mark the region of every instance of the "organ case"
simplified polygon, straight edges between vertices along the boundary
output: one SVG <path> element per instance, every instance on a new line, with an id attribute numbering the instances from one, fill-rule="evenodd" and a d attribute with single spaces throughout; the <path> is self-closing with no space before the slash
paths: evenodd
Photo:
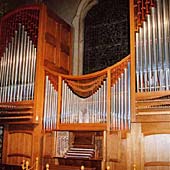
<path id="1" fill-rule="evenodd" d="M 101 71 L 87 75 L 76 76 L 60 74 L 52 70 L 47 66 L 45 66 L 45 85 L 44 108 L 43 126 L 44 132 L 44 142 L 43 155 L 45 162 L 49 162 L 51 166 L 62 165 L 80 165 L 82 161 L 88 167 L 95 167 L 95 161 L 97 165 L 96 169 L 105 169 L 107 163 L 114 161 L 118 162 L 120 159 L 120 149 L 113 149 L 111 145 L 113 139 L 116 146 L 120 147 L 120 142 L 122 137 L 121 133 L 116 133 L 119 131 L 127 133 L 130 129 L 130 56 L 128 56 L 115 65 Z M 89 148 L 84 148 L 88 146 L 86 143 L 86 136 L 82 134 L 86 132 L 88 134 L 94 134 L 95 144 Z M 69 138 L 73 139 L 71 133 L 79 139 L 82 138 L 81 144 L 84 149 L 75 147 L 72 142 L 70 142 Z M 82 152 L 87 149 L 92 149 L 93 154 L 85 153 L 90 157 L 82 158 Z M 48 141 L 53 145 L 48 145 Z M 79 156 L 77 152 L 80 152 Z M 108 138 L 110 142 L 107 141 Z M 56 131 L 54 135 L 54 131 Z"/>
<path id="2" fill-rule="evenodd" d="M 35 158 L 40 156 L 41 152 L 41 146 L 40 146 L 42 134 L 42 123 L 44 99 L 44 74 L 45 76 L 44 66 L 45 66 L 56 72 L 59 72 L 65 74 L 71 74 L 72 52 L 71 45 L 71 27 L 58 17 L 43 4 L 41 5 L 34 5 L 21 7 L 7 14 L 1 19 L 0 30 L 0 87 L 0 120 L 1 124 L 5 124 L 4 129 L 3 163 L 16 164 L 20 164 L 23 159 L 28 160 L 32 165 L 35 160 Z M 20 148 L 20 144 L 23 144 L 23 149 Z M 25 140 L 28 136 L 28 141 Z M 9 148 L 13 146 L 17 146 L 12 148 Z"/>
<path id="3" fill-rule="evenodd" d="M 159 0 L 144 0 L 140 1 L 136 0 L 131 3 L 131 38 L 132 42 L 131 46 L 132 62 L 135 62 L 131 64 L 133 73 L 132 74 L 133 79 L 132 82 L 132 95 L 134 98 L 133 107 L 135 115 L 134 116 L 134 121 L 135 119 L 139 122 L 147 121 L 169 121 L 169 108 L 170 104 L 169 97 L 170 93 L 169 92 L 170 82 L 169 75 L 169 54 L 170 50 L 169 45 L 169 30 L 170 26 L 168 21 L 170 16 L 169 15 L 169 7 L 170 3 L 166 0 L 161 1 Z"/>
<path id="4" fill-rule="evenodd" d="M 71 74 L 71 30 L 70 26 L 63 21 L 58 17 L 48 10 L 45 5 L 36 5 L 32 6 L 27 6 L 17 9 L 6 15 L 1 19 L 0 31 L 1 40 L 0 38 L 0 54 L 1 58 L 0 63 L 1 76 L 0 74 L 1 84 L 0 92 L 1 94 L 0 100 L 1 114 L 1 119 L 8 119 L 8 117 L 12 119 L 16 117 L 24 120 L 24 114 L 25 116 L 25 120 L 32 119 L 32 117 L 35 122 L 36 113 L 35 108 L 36 103 L 42 103 L 39 101 L 43 100 L 43 89 L 44 83 L 43 79 L 44 71 L 43 67 L 45 65 L 49 67 L 53 70 L 66 74 Z M 20 113 L 21 117 L 18 116 L 16 112 Z"/>

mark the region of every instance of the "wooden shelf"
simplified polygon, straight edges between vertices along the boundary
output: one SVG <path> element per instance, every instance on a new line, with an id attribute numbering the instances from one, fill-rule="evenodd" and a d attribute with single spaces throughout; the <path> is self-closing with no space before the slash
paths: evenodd
<path id="1" fill-rule="evenodd" d="M 156 122 L 169 122 L 170 120 L 170 114 L 142 114 L 144 115 L 140 114 L 142 115 L 136 115 L 136 122 L 149 122 L 147 123 Z"/>
<path id="2" fill-rule="evenodd" d="M 11 121 L 7 120 L 8 121 L 2 120 L 0 120 L 0 124 L 7 124 L 13 126 L 11 125 L 17 126 L 15 125 L 21 126 L 25 126 L 25 125 L 33 127 L 37 126 L 39 123 L 37 122 L 33 122 L 33 121 L 29 119 L 30 120 L 24 120 L 20 119 L 22 120 Z"/>
<path id="3" fill-rule="evenodd" d="M 136 98 L 137 102 L 139 100 L 147 100 L 145 99 L 149 100 L 157 98 L 166 97 L 164 96 L 169 96 L 170 95 L 170 91 L 153 91 L 151 92 L 144 92 L 136 93 Z"/>

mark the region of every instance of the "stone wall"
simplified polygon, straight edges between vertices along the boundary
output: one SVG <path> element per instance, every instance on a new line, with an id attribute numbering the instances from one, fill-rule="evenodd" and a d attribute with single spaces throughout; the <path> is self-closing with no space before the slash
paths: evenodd
<path id="1" fill-rule="evenodd" d="M 76 11 L 78 7 L 80 0 L 46 0 L 46 3 L 49 8 L 55 12 L 55 13 L 69 24 L 71 25 L 71 24 L 76 13 Z"/>

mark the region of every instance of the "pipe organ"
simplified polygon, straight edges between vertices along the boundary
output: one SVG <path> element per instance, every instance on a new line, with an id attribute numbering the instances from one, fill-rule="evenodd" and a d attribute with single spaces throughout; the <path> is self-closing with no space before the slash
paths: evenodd
<path id="1" fill-rule="evenodd" d="M 110 124 L 109 130 L 125 130 L 130 129 L 130 67 L 129 56 L 116 65 L 112 67 L 102 71 L 96 73 L 83 76 L 68 76 L 59 74 L 51 72 L 47 67 L 46 76 L 45 98 L 44 113 L 44 129 L 47 130 L 61 129 L 65 127 L 67 129 L 66 125 L 82 124 L 87 125 L 89 124 L 103 126 L 104 130 L 109 120 Z"/>
<path id="2" fill-rule="evenodd" d="M 43 66 L 48 65 L 51 69 L 61 73 L 68 74 L 71 72 L 71 67 L 70 63 L 71 59 L 71 36 L 70 27 L 63 21 L 56 16 L 43 5 L 34 5 L 30 6 L 25 6 L 17 9 L 11 12 L 1 18 L 0 33 L 0 103 L 0 107 L 4 110 L 1 112 L 7 111 L 9 118 L 5 115 L 0 118 L 2 119 L 10 119 L 15 117 L 22 119 L 22 114 L 26 114 L 27 120 L 34 122 L 37 116 L 33 110 L 36 110 L 34 103 L 39 95 L 39 80 L 44 71 Z M 48 84 L 46 84 L 47 89 L 46 91 L 50 90 L 49 96 L 54 93 L 54 89 Z M 31 108 L 24 107 L 22 103 L 27 103 Z M 48 99 L 52 99 L 48 96 L 45 102 L 47 102 L 47 110 L 48 108 Z M 57 93 L 55 93 L 52 100 L 56 100 L 57 96 L 56 97 Z M 54 32 L 50 27 L 55 27 L 56 29 Z M 10 109 L 15 107 L 15 112 Z M 50 122 L 46 126 L 52 126 Z M 40 81 L 42 85 L 44 81 Z M 47 118 L 49 122 L 51 118 Z M 40 88 L 43 89 L 43 86 Z M 44 92 L 40 92 L 42 94 Z M 17 112 L 21 114 L 15 113 Z"/>
<path id="3" fill-rule="evenodd" d="M 63 81 L 63 85 L 62 94 L 63 95 L 62 102 L 61 119 L 61 123 L 105 123 L 106 121 L 106 99 L 107 93 L 106 89 L 107 85 L 107 81 L 102 79 L 101 77 L 98 77 L 99 80 L 93 80 L 97 83 L 91 84 L 93 83 L 87 83 L 87 86 L 85 82 L 82 83 L 78 81 L 77 83 L 73 81 L 69 80 Z M 93 94 L 84 98 L 74 93 L 74 87 L 77 88 L 82 88 L 82 89 L 76 89 L 77 91 L 80 90 L 80 93 L 83 88 L 84 88 L 84 93 L 89 93 Z M 90 91 L 85 91 L 87 87 Z M 103 84 L 98 84 L 98 82 Z"/>
<path id="4" fill-rule="evenodd" d="M 47 77 L 46 75 L 45 82 L 45 89 L 44 106 L 44 129 L 54 129 L 56 128 L 57 118 L 56 114 L 57 112 L 58 106 L 57 108 L 58 101 L 57 103 L 58 93 L 56 89 L 55 91 L 55 88 L 53 84 L 51 82 L 48 75 Z"/>
<path id="5" fill-rule="evenodd" d="M 26 100 L 33 100 L 34 96 L 34 86 L 35 74 L 36 54 L 38 30 L 38 24 L 39 10 L 35 8 L 35 9 L 24 9 L 17 13 L 12 14 L 14 15 L 4 17 L 1 22 L 1 32 L 0 53 L 1 57 L 0 64 L 0 69 L 1 73 L 0 78 L 1 83 L 0 86 L 0 103 L 7 102 L 12 102 Z"/>
<path id="6" fill-rule="evenodd" d="M 169 0 L 137 0 L 130 1 L 131 7 L 131 14 L 135 15 L 132 22 L 136 27 L 132 29 L 134 42 L 130 55 L 114 65 L 103 70 L 90 74 L 78 76 L 71 76 L 72 53 L 71 46 L 72 39 L 71 34 L 71 27 L 55 15 L 43 5 L 28 6 L 22 7 L 8 14 L 2 18 L 0 28 L 0 123 L 4 125 L 4 141 L 8 141 L 3 150 L 4 163 L 13 164 L 20 164 L 24 158 L 32 164 L 36 157 L 43 158 L 42 164 L 49 163 L 45 160 L 51 161 L 53 165 L 57 162 L 64 167 L 68 162 L 70 167 L 77 161 L 76 166 L 81 167 L 83 162 L 88 164 L 87 168 L 96 168 L 96 170 L 104 170 L 108 165 L 112 169 L 122 169 L 126 167 L 131 168 L 128 164 L 141 166 L 144 161 L 142 157 L 144 150 L 150 150 L 150 147 L 143 148 L 143 144 L 147 145 L 150 141 L 144 140 L 146 135 L 158 133 L 169 133 L 170 83 L 170 63 L 169 58 L 170 46 L 169 42 L 170 26 L 168 21 L 170 16 L 170 4 Z M 149 162 L 149 156 L 144 166 L 157 165 L 157 162 Z M 156 145 L 161 146 L 161 142 Z M 138 160 L 140 160 L 141 165 L 139 165 Z M 20 145 L 24 146 L 22 149 Z"/>
<path id="7" fill-rule="evenodd" d="M 170 34 L 169 32 L 170 26 L 169 22 L 170 12 L 169 5 L 170 7 L 170 2 L 167 0 L 160 1 L 160 0 L 151 1 L 149 0 L 136 1 L 136 14 L 137 18 L 136 25 L 137 30 L 136 33 L 136 91 L 139 92 L 165 91 L 164 90 L 168 91 L 170 86 L 170 81 L 169 77 L 170 75 L 169 71 L 170 67 L 169 62 L 169 55 L 170 49 L 169 38 Z"/>
<path id="8" fill-rule="evenodd" d="M 72 40 L 71 39 L 71 27 L 52 12 L 43 4 L 36 4 L 32 5 L 29 5 L 18 8 L 10 12 L 1 18 L 0 25 L 0 124 L 4 126 L 3 163 L 10 164 L 20 164 L 24 160 L 29 161 L 31 166 L 35 159 L 41 155 L 40 150 L 41 150 L 40 141 L 42 137 L 42 124 L 43 110 L 46 120 L 44 126 L 45 129 L 52 129 L 56 128 L 57 117 L 56 117 L 58 93 L 58 88 L 51 83 L 51 79 L 47 75 L 45 78 L 45 71 L 44 67 L 50 68 L 50 70 L 60 73 L 67 74 L 71 73 L 71 64 L 72 59 L 71 56 L 72 52 L 71 47 Z"/>
<path id="9" fill-rule="evenodd" d="M 44 137 L 45 153 L 44 151 L 45 160 L 48 160 L 49 157 L 58 161 L 59 166 L 80 166 L 85 164 L 90 168 L 94 167 L 98 170 L 103 169 L 102 165 L 106 157 L 105 153 L 106 147 L 106 129 L 109 132 L 117 133 L 117 131 L 129 131 L 131 127 L 130 123 L 131 119 L 130 102 L 131 102 L 130 87 L 130 57 L 128 56 L 118 63 L 101 71 L 86 75 L 76 76 L 62 74 L 52 71 L 49 67 L 45 67 L 45 90 L 44 107 L 43 128 L 46 133 Z M 120 137 L 118 134 L 118 140 Z M 50 166 L 53 166 L 52 162 Z"/>
<path id="10" fill-rule="evenodd" d="M 138 0 L 134 2 L 134 8 L 135 42 L 135 56 L 134 60 L 136 65 L 135 72 L 136 81 L 133 83 L 136 83 L 136 105 L 135 103 L 136 112 L 139 116 L 139 119 L 143 119 L 147 114 L 153 115 L 157 115 L 157 118 L 160 119 L 158 115 L 161 113 L 165 114 L 169 114 L 169 110 L 170 104 L 169 100 L 170 80 L 170 63 L 169 65 L 170 45 L 169 39 L 170 33 L 169 31 L 170 27 L 169 21 L 170 15 L 170 2 L 167 0 Z"/>
<path id="11" fill-rule="evenodd" d="M 167 133 L 169 139 L 169 124 L 170 120 L 169 116 L 170 112 L 170 102 L 169 98 L 170 94 L 170 71 L 169 73 L 170 65 L 169 66 L 170 46 L 169 42 L 170 28 L 169 22 L 170 14 L 170 0 L 135 0 L 130 2 L 130 9 L 131 53 L 131 111 L 132 115 L 131 120 L 131 139 L 137 142 L 131 143 L 133 152 L 133 162 L 137 169 L 149 169 L 147 170 L 156 169 L 169 169 L 169 158 L 164 151 L 169 145 L 165 146 L 166 141 L 169 141 L 165 137 Z M 157 135 L 161 134 L 158 140 L 154 140 Z M 156 154 L 150 151 L 152 150 L 159 150 Z M 145 143 L 149 137 L 148 144 Z"/>
<path id="12" fill-rule="evenodd" d="M 130 101 L 130 62 L 126 62 L 128 63 L 124 63 L 124 66 L 121 66 L 120 69 L 119 75 L 115 75 L 117 74 L 114 72 L 112 73 L 113 75 L 111 90 L 111 110 L 110 117 L 111 121 L 110 127 L 111 125 L 111 129 L 117 130 L 130 129 L 130 121 L 131 119 L 130 114 L 131 116 L 130 107 L 131 106 Z M 117 77 L 117 78 L 114 77 L 118 76 Z"/>

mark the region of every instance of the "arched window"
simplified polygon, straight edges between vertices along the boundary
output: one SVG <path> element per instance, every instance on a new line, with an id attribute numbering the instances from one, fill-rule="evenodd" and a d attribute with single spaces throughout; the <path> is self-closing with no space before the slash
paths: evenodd
<path id="1" fill-rule="evenodd" d="M 116 63 L 128 55 L 130 50 L 129 29 L 129 2 L 124 0 L 100 0 L 96 1 L 92 0 L 82 0 L 77 11 L 76 16 L 73 21 L 73 26 L 75 30 L 74 35 L 74 52 L 73 69 L 74 67 L 73 74 L 84 74 L 94 72 L 105 68 Z"/>

